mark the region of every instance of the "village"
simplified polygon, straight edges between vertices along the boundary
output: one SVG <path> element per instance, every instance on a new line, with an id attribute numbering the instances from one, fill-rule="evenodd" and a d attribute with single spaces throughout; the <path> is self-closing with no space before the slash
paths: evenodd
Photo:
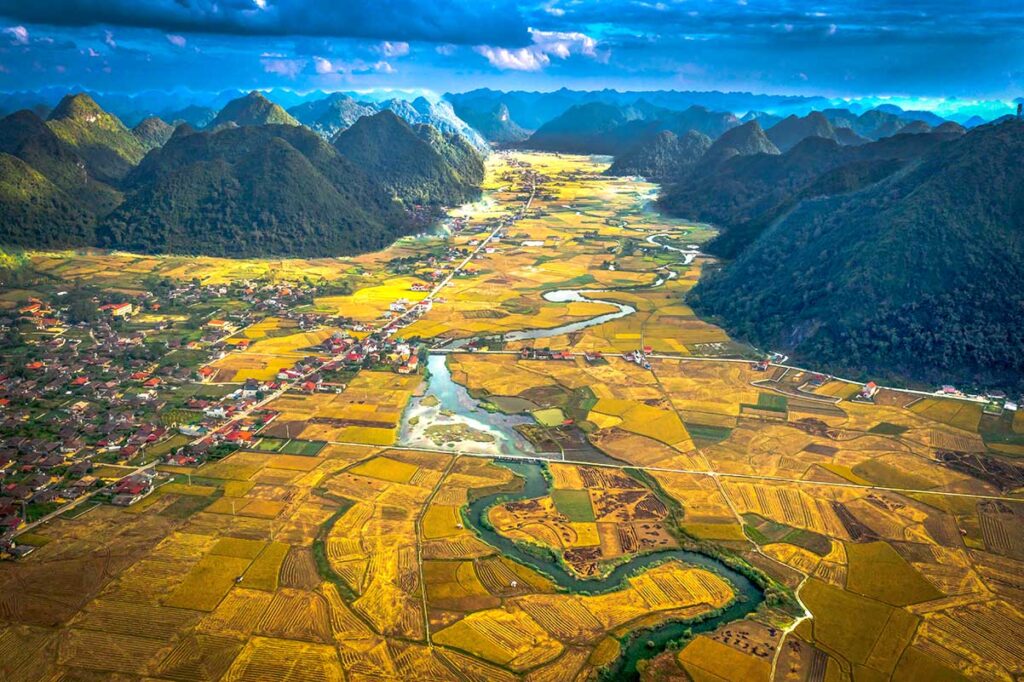
<path id="1" fill-rule="evenodd" d="M 430 305 L 396 301 L 381 319 L 382 331 L 341 317 L 294 310 L 312 301 L 317 289 L 306 284 L 246 282 L 213 286 L 191 283 L 163 283 L 132 299 L 103 292 L 54 291 L 50 297 L 33 297 L 0 318 L 0 332 L 7 339 L 0 374 L 0 556 L 17 557 L 31 550 L 31 546 L 13 542 L 14 535 L 71 507 L 77 513 L 101 502 L 127 506 L 144 498 L 170 477 L 155 473 L 156 462 L 191 465 L 230 454 L 274 417 L 254 407 L 283 392 L 341 392 L 345 379 L 364 367 L 389 368 L 403 375 L 419 371 L 420 348 L 394 338 L 394 317 L 412 321 Z M 215 382 L 210 363 L 248 347 L 249 339 L 226 340 L 267 317 L 287 321 L 297 330 L 336 329 L 327 339 L 268 381 L 247 380 L 234 385 Z M 175 311 L 187 311 L 188 315 L 168 315 Z"/>

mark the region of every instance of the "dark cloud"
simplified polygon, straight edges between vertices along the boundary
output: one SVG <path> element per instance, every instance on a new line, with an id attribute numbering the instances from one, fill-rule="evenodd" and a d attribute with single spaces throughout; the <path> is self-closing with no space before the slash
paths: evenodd
<path id="1" fill-rule="evenodd" d="M 1019 95 L 1024 79 L 1024 1 L 978 0 L 968 4 L 937 0 L 814 0 L 532 0 L 447 0 L 133 0 L 0 0 L 0 75 L 0 90 L 77 82 L 96 88 L 189 87 L 216 88 L 288 86 L 293 88 L 426 87 L 439 91 L 480 87 L 546 89 L 563 87 L 636 89 L 647 88 L 712 89 L 839 95 L 896 94 L 1011 98 Z"/>
<path id="2" fill-rule="evenodd" d="M 527 44 L 529 40 L 526 23 L 516 4 L 510 0 L 474 0 L 458 2 L 434 2 L 430 0 L 381 0 L 377 2 L 346 0 L 155 0 L 0 0 L 0 15 L 19 21 L 60 26 L 90 26 L 100 24 L 115 26 L 153 28 L 161 31 L 283 36 L 288 35 L 345 37 L 468 44 L 486 42 L 505 44 Z"/>

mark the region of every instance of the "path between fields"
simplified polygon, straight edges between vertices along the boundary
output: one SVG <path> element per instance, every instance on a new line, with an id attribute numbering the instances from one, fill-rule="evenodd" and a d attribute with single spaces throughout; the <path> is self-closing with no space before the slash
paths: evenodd
<path id="1" fill-rule="evenodd" d="M 1018 503 L 1022 501 L 1020 497 L 964 492 L 942 491 L 884 486 L 846 482 L 827 482 L 763 474 L 750 474 L 697 469 L 686 469 L 625 463 L 615 464 L 561 458 L 549 456 L 539 453 L 522 456 L 504 455 L 497 453 L 483 453 L 464 451 L 456 449 L 433 448 L 421 446 L 377 445 L 356 442 L 328 440 L 323 442 L 332 445 L 353 446 L 379 450 L 408 451 L 435 453 L 450 456 L 458 455 L 488 459 L 520 461 L 539 461 L 570 464 L 581 466 L 626 469 L 635 469 L 645 471 L 694 475 L 715 478 L 732 478 L 746 480 L 762 481 L 821 487 L 845 488 L 906 494 L 917 494 L 947 497 L 976 499 Z"/>

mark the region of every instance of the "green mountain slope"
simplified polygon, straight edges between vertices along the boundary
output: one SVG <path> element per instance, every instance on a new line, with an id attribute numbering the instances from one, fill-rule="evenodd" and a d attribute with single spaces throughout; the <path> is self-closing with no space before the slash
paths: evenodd
<path id="1" fill-rule="evenodd" d="M 414 128 L 389 109 L 361 119 L 335 137 L 333 144 L 339 152 L 405 204 L 455 205 L 478 198 L 484 170 L 482 158 L 460 135 L 441 133 L 429 126 L 421 125 Z"/>
<path id="2" fill-rule="evenodd" d="M 697 163 L 713 142 L 707 135 L 691 130 L 681 137 L 670 131 L 661 131 L 651 138 L 640 142 L 625 152 L 617 156 L 607 172 L 609 175 L 628 176 L 636 175 L 656 180 L 678 177 Z"/>
<path id="3" fill-rule="evenodd" d="M 269 124 L 280 124 L 296 126 L 301 125 L 298 121 L 280 106 L 269 100 L 259 92 L 253 91 L 246 95 L 228 102 L 208 125 L 209 128 L 218 128 L 232 125 L 243 126 L 253 126 Z"/>
<path id="4" fill-rule="evenodd" d="M 778 149 L 771 141 L 760 126 L 759 122 L 755 119 L 727 131 L 715 140 L 698 163 L 701 172 L 706 172 L 737 156 L 746 156 L 758 154 L 776 155 L 780 153 Z"/>
<path id="5" fill-rule="evenodd" d="M 136 251 L 205 254 L 236 257 L 274 255 L 313 256 L 341 255 L 380 248 L 402 235 L 408 224 L 406 217 L 365 173 L 307 128 L 283 125 L 231 127 L 219 131 L 175 134 L 162 149 L 154 150 L 126 180 L 126 202 L 99 227 L 99 241 L 102 246 Z"/>
<path id="6" fill-rule="evenodd" d="M 470 110 L 456 112 L 470 125 L 478 131 L 486 140 L 499 144 L 508 144 L 522 141 L 529 137 L 529 133 L 518 125 L 511 117 L 508 107 L 503 103 L 499 103 L 492 108 L 484 111 Z"/>
<path id="7" fill-rule="evenodd" d="M 714 139 L 739 123 L 736 117 L 729 113 L 711 111 L 701 106 L 693 106 L 683 111 L 674 111 L 658 107 L 641 100 L 629 105 L 619 105 L 602 102 L 592 102 L 573 106 L 559 116 L 547 122 L 518 146 L 525 148 L 568 153 L 620 155 L 667 129 L 680 137 L 690 130 L 696 130 Z"/>
<path id="8" fill-rule="evenodd" d="M 145 147 L 118 118 L 104 111 L 87 94 L 65 96 L 47 118 L 47 124 L 58 137 L 76 151 L 84 160 L 91 175 L 104 182 L 115 183 L 123 178 L 145 155 Z"/>
<path id="9" fill-rule="evenodd" d="M 152 116 L 144 119 L 140 122 L 132 129 L 132 133 L 140 142 L 147 151 L 164 145 L 173 133 L 174 127 L 168 124 L 158 117 Z"/>
<path id="10" fill-rule="evenodd" d="M 377 111 L 373 106 L 359 102 L 348 96 L 341 93 L 333 93 L 325 98 L 303 103 L 291 108 L 288 112 L 296 119 L 327 139 L 331 139 L 339 132 L 349 127 L 362 116 L 372 115 Z"/>
<path id="11" fill-rule="evenodd" d="M 0 154 L 4 155 L 3 193 L 0 197 L 0 242 L 7 245 L 56 247 L 80 245 L 89 241 L 96 216 L 108 213 L 121 201 L 120 194 L 111 187 L 92 178 L 85 162 L 69 145 L 65 143 L 33 112 L 23 109 L 0 120 Z"/>
<path id="12" fill-rule="evenodd" d="M 92 241 L 95 218 L 91 213 L 80 208 L 76 202 L 41 173 L 17 157 L 0 151 L 0 245 L 39 249 L 86 245 Z"/>
<path id="13" fill-rule="evenodd" d="M 1024 122 L 1010 121 L 978 128 L 933 150 L 906 169 L 857 193 L 804 202 L 768 229 L 732 263 L 702 281 L 691 294 L 691 303 L 703 313 L 718 316 L 731 332 L 769 348 L 787 350 L 821 368 L 858 377 L 907 378 L 930 383 L 949 382 L 1024 388 L 1024 243 L 1024 166 L 1018 162 L 1024 152 Z"/>
<path id="14" fill-rule="evenodd" d="M 846 144 L 846 136 L 840 136 L 826 117 L 820 112 L 814 111 L 803 117 L 792 115 L 780 121 L 766 130 L 767 136 L 778 149 L 783 153 L 790 150 L 803 140 L 810 137 L 818 137 L 837 141 L 841 144 Z"/>
<path id="15" fill-rule="evenodd" d="M 842 146 L 834 141 L 820 137 L 808 137 L 783 155 L 758 154 L 734 157 L 709 170 L 683 176 L 676 182 L 666 187 L 660 200 L 662 207 L 674 214 L 690 219 L 713 223 L 725 231 L 705 247 L 707 252 L 733 259 L 774 220 L 801 200 L 855 191 L 883 179 L 946 141 L 956 138 L 955 134 L 899 135 L 859 146 Z"/>

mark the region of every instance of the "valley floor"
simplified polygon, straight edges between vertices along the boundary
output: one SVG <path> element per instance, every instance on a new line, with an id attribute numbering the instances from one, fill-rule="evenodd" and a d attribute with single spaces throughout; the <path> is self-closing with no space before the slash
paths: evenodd
<path id="1" fill-rule="evenodd" d="M 195 375 L 152 387 L 154 410 L 177 428 L 190 420 L 204 427 L 177 447 L 233 443 L 227 455 L 173 463 L 141 454 L 93 467 L 92 476 L 112 483 L 130 472 L 157 472 L 155 491 L 129 507 L 83 504 L 84 513 L 55 513 L 19 530 L 35 552 L 0 566 L 0 677 L 13 680 L 69 676 L 209 680 L 316 679 L 587 679 L 599 676 L 710 680 L 1014 679 L 1024 673 L 1024 468 L 1024 419 L 975 402 L 883 388 L 864 401 L 861 385 L 778 364 L 758 368 L 759 354 L 693 314 L 683 299 L 709 261 L 698 249 L 712 231 L 660 215 L 651 207 L 655 185 L 603 175 L 600 159 L 506 152 L 490 158 L 484 200 L 453 212 L 446 235 L 403 239 L 383 252 L 348 259 L 253 261 L 102 254 L 34 254 L 30 264 L 62 287 L 88 284 L 104 294 L 141 297 L 160 279 L 180 284 L 198 279 L 196 304 L 183 314 L 150 306 L 129 323 L 152 343 L 192 333 Z M 85 412 L 103 399 L 73 392 L 46 399 L 46 413 Z M 0 304 L 14 309 L 52 284 L 0 295 Z M 390 349 L 375 360 L 349 357 L 378 339 Z M 38 343 L 87 334 L 69 327 L 38 333 Z M 418 366 L 393 343 L 399 338 L 420 348 Z M 140 379 L 125 382 L 118 399 L 145 391 Z M 331 350 L 340 338 L 356 340 L 343 351 Z M 303 286 L 316 293 L 288 303 Z"/>

